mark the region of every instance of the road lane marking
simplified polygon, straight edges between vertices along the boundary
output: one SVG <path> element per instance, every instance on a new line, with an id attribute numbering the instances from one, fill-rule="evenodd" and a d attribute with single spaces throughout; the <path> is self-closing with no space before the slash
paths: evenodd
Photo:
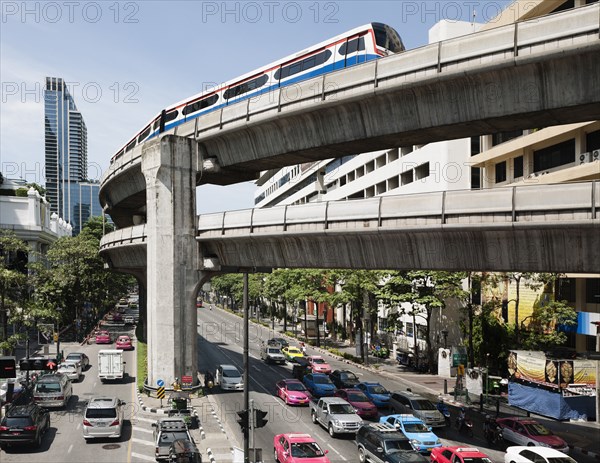
<path id="1" fill-rule="evenodd" d="M 136 438 L 131 437 L 133 438 L 130 439 L 130 443 L 136 442 L 137 443 L 145 444 L 146 445 L 153 446 L 154 448 L 154 442 Z"/>
<path id="2" fill-rule="evenodd" d="M 132 428 L 134 431 L 138 431 L 152 434 L 154 431 L 150 429 L 143 428 L 138 426 L 132 426 Z"/>
<path id="3" fill-rule="evenodd" d="M 134 458 L 143 460 L 148 461 L 155 461 L 155 458 L 143 454 L 139 454 L 134 452 L 132 454 L 131 452 L 131 457 L 135 457 Z"/>
<path id="4" fill-rule="evenodd" d="M 143 417 L 136 417 L 136 420 L 139 421 L 151 423 L 155 423 L 156 421 L 156 419 L 152 419 Z"/>
<path id="5" fill-rule="evenodd" d="M 68 453 L 70 453 L 71 452 L 73 448 L 73 444 L 71 444 L 68 449 L 67 452 Z"/>

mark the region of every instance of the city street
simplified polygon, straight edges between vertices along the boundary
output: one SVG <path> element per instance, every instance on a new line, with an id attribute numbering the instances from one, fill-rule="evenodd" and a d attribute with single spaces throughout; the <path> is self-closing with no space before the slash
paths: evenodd
<path id="1" fill-rule="evenodd" d="M 291 377 L 291 367 L 288 362 L 285 366 L 267 365 L 261 360 L 259 354 L 260 342 L 280 334 L 251 323 L 249 339 L 250 399 L 254 400 L 255 408 L 259 408 L 268 412 L 268 424 L 263 428 L 256 430 L 254 438 L 255 446 L 263 449 L 263 457 L 265 461 L 272 461 L 273 436 L 280 433 L 299 432 L 311 434 L 322 447 L 330 450 L 329 458 L 333 461 L 357 461 L 358 455 L 352 436 L 344 436 L 332 439 L 325 429 L 311 422 L 308 407 L 294 407 L 288 406 L 275 396 L 275 384 L 279 379 Z M 206 303 L 204 308 L 199 309 L 198 325 L 199 333 L 200 371 L 214 370 L 219 363 L 230 363 L 243 370 L 242 348 L 243 320 L 239 317 L 219 309 L 210 309 Z M 236 412 L 243 408 L 243 392 L 222 392 L 216 386 L 213 390 L 214 397 L 219 407 L 220 416 L 235 447 L 243 447 L 242 433 L 238 424 Z M 475 434 L 473 438 L 458 435 L 454 429 L 444 429 L 439 435 L 445 445 L 475 446 L 490 456 L 493 461 L 503 462 L 506 443 L 495 449 L 489 448 L 482 434 L 483 415 L 471 413 L 474 424 Z M 362 381 L 378 381 L 391 391 L 411 387 L 414 392 L 420 392 L 418 383 L 403 381 L 401 376 L 396 380 L 383 375 L 351 367 L 347 363 L 331 358 L 327 360 L 333 370 L 341 368 L 353 370 Z M 559 434 L 569 442 L 576 438 L 579 432 L 576 425 L 553 422 L 552 428 L 560 428 Z M 590 463 L 598 460 L 593 457 L 573 450 L 571 454 L 579 463 Z M 320 354 L 308 347 L 308 354 Z M 452 409 L 453 416 L 457 415 L 457 409 Z M 553 421 L 541 419 L 546 424 Z"/>

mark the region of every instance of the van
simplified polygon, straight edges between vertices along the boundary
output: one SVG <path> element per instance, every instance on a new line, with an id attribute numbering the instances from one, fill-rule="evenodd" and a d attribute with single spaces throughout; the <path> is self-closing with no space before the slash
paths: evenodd
<path id="1" fill-rule="evenodd" d="M 83 427 L 83 436 L 86 441 L 91 438 L 120 438 L 123 425 L 123 402 L 117 398 L 113 397 L 98 397 L 90 399 L 84 412 Z"/>
<path id="2" fill-rule="evenodd" d="M 116 349 L 106 349 L 98 351 L 98 376 L 102 383 L 107 380 L 119 380 L 123 378 L 124 374 L 124 370 L 123 351 Z"/>
<path id="3" fill-rule="evenodd" d="M 42 375 L 36 382 L 34 387 L 33 394 L 34 402 L 43 407 L 66 407 L 73 393 L 71 382 L 66 375 L 59 373 Z"/>
<path id="4" fill-rule="evenodd" d="M 262 344 L 261 348 L 261 352 L 260 356 L 266 363 L 285 364 L 286 362 L 285 357 L 281 351 L 281 346 L 278 342 L 277 344 Z"/>

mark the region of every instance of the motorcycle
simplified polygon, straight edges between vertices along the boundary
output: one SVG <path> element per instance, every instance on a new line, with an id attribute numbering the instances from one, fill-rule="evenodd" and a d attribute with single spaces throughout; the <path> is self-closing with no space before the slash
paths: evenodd
<path id="1" fill-rule="evenodd" d="M 450 426 L 451 417 L 450 412 L 448 408 L 444 402 L 438 402 L 436 406 L 437 410 L 444 416 L 446 424 L 446 426 Z"/>
<path id="2" fill-rule="evenodd" d="M 497 445 L 503 441 L 503 434 L 502 429 L 497 423 L 493 422 L 490 426 L 484 429 L 484 436 L 489 445 Z"/>
<path id="3" fill-rule="evenodd" d="M 462 418 L 460 416 L 456 418 L 456 420 L 455 425 L 458 432 L 460 433 L 465 432 L 469 437 L 473 437 L 473 423 L 470 418 L 466 417 Z"/>

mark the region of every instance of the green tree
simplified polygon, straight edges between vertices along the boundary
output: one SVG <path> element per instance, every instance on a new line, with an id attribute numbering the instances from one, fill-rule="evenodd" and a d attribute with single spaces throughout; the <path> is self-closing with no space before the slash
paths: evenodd
<path id="1" fill-rule="evenodd" d="M 533 310 L 532 315 L 523 320 L 523 325 L 528 318 L 529 322 L 526 329 L 522 331 L 522 343 L 523 347 L 529 350 L 547 350 L 551 348 L 563 345 L 567 340 L 567 335 L 562 328 L 570 328 L 577 325 L 577 313 L 575 309 L 568 305 L 567 301 L 549 301 L 551 302 L 536 305 Z"/>
<path id="2" fill-rule="evenodd" d="M 116 303 L 132 284 L 132 277 L 104 269 L 104 263 L 98 253 L 99 240 L 96 236 L 97 227 L 88 228 L 84 226 L 83 230 L 78 236 L 60 238 L 51 245 L 45 258 L 45 262 L 39 262 L 33 268 L 32 277 L 35 287 L 35 304 L 41 310 L 50 310 L 49 317 L 57 320 L 62 327 L 81 319 L 85 303 L 89 303 L 98 310 L 103 312 Z"/>
<path id="3" fill-rule="evenodd" d="M 432 371 L 434 360 L 433 344 L 431 340 L 431 321 L 434 311 L 443 310 L 446 305 L 446 299 L 453 298 L 464 300 L 467 296 L 462 287 L 462 280 L 466 277 L 466 273 L 459 273 L 436 271 L 409 271 L 391 273 L 384 285 L 379 292 L 379 296 L 390 305 L 399 305 L 403 303 L 409 303 L 411 308 L 408 314 L 413 316 L 413 334 L 415 342 L 415 357 L 418 363 L 418 350 L 416 316 L 425 319 L 425 336 L 428 364 L 428 369 Z"/>
<path id="4" fill-rule="evenodd" d="M 373 321 L 376 320 L 376 309 L 375 296 L 383 278 L 390 272 L 367 270 L 337 270 L 332 277 L 335 281 L 340 289 L 340 291 L 330 295 L 331 306 L 335 307 L 342 304 L 344 308 L 344 325 L 342 331 L 342 337 L 344 338 L 348 335 L 346 325 L 346 305 L 350 304 L 350 331 L 349 335 L 351 342 L 356 343 L 356 333 L 360 333 L 361 341 L 364 346 L 365 337 L 370 325 L 370 334 L 373 335 L 374 325 Z M 364 359 L 365 351 L 361 348 L 361 355 Z M 365 325 L 364 321 L 370 321 L 369 326 Z"/>
<path id="5" fill-rule="evenodd" d="M 28 246 L 11 231 L 1 230 L 0 233 L 0 348 L 3 353 L 13 350 L 15 340 L 8 337 L 8 327 L 9 317 L 16 315 L 17 308 L 21 308 L 26 299 L 27 270 L 26 267 Z"/>

